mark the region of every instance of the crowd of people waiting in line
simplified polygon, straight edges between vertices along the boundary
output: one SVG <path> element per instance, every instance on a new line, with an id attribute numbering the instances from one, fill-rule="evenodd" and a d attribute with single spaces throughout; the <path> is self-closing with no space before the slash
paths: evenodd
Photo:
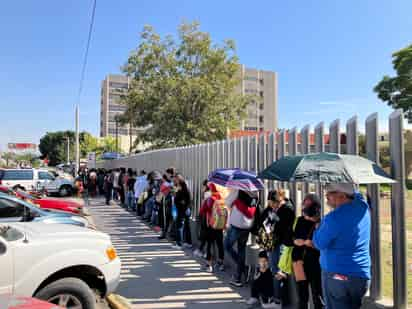
<path id="1" fill-rule="evenodd" d="M 301 207 L 302 213 L 300 217 L 295 217 L 296 207 L 286 195 L 284 189 L 271 190 L 268 195 L 265 208 L 260 206 L 258 193 L 239 190 L 228 190 L 205 180 L 202 187 L 202 200 L 198 217 L 199 227 L 199 247 L 193 251 L 194 256 L 205 258 L 204 269 L 209 272 L 225 270 L 225 253 L 227 252 L 236 264 L 236 268 L 231 284 L 240 288 L 249 277 L 251 266 L 245 266 L 247 244 L 250 234 L 256 235 L 256 242 L 261 249 L 258 256 L 258 266 L 251 279 L 251 298 L 247 301 L 248 305 L 253 306 L 261 304 L 263 308 L 280 308 L 290 303 L 288 285 L 293 274 L 298 294 L 298 308 L 308 308 L 309 297 L 311 293 L 314 308 L 342 309 L 360 308 L 370 280 L 370 221 L 369 206 L 361 194 L 350 184 L 331 184 L 326 189 L 327 204 L 331 207 L 331 211 L 322 218 L 320 198 L 314 194 L 309 194 L 304 197 Z M 121 168 L 110 171 L 98 170 L 89 172 L 87 178 L 88 187 L 92 194 L 104 194 L 108 206 L 111 200 L 119 200 L 121 205 L 133 212 L 161 232 L 159 239 L 168 239 L 175 242 L 175 248 L 192 248 L 190 219 L 192 215 L 192 199 L 185 178 L 173 168 L 167 169 L 163 175 L 155 170 L 147 174 L 143 169 L 138 176 L 132 169 Z M 217 251 L 216 258 L 212 252 Z"/>

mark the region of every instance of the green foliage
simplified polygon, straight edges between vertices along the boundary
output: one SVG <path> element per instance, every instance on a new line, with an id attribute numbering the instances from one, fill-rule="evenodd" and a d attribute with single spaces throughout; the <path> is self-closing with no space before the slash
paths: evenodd
<path id="1" fill-rule="evenodd" d="M 116 141 L 114 137 L 110 136 L 106 136 L 106 137 L 100 139 L 98 154 L 105 152 L 115 152 L 116 150 Z"/>
<path id="2" fill-rule="evenodd" d="M 146 26 L 141 35 L 141 40 L 136 50 L 132 53 L 124 67 L 124 71 L 132 78 L 131 86 L 127 94 L 121 99 L 127 106 L 127 110 L 121 119 L 123 123 L 131 123 L 136 127 L 147 127 L 146 131 L 139 136 L 139 142 L 150 142 L 155 148 L 162 147 L 178 146 L 211 141 L 225 138 L 228 129 L 236 128 L 245 115 L 245 109 L 251 98 L 243 97 L 235 90 L 239 86 L 240 68 L 233 41 L 227 39 L 221 46 L 213 44 L 209 33 L 199 31 L 199 23 L 183 24 L 179 26 L 177 40 L 170 36 L 162 38 L 154 30 L 151 26 Z"/>
<path id="3" fill-rule="evenodd" d="M 405 116 L 408 120 L 409 123 L 412 123 L 412 44 L 392 54 L 392 61 L 394 69 L 397 72 L 395 77 L 384 76 L 382 80 L 375 86 L 374 90 L 380 99 L 396 109 L 401 109 L 405 112 Z"/>
<path id="4" fill-rule="evenodd" d="M 60 163 L 66 162 L 67 158 L 67 137 L 70 141 L 69 149 L 70 148 L 69 158 L 72 162 L 75 158 L 75 132 L 71 131 L 58 131 L 56 132 L 47 132 L 40 140 L 39 149 L 41 153 L 43 159 L 47 157 L 49 161 L 49 166 L 54 166 Z M 91 135 L 90 133 L 84 132 L 79 133 L 80 149 L 80 156 L 85 157 L 88 152 L 99 152 L 100 149 L 99 140 Z"/>
<path id="5" fill-rule="evenodd" d="M 5 159 L 5 165 L 6 163 L 5 167 L 8 167 L 12 160 L 13 161 L 15 158 L 15 153 L 11 152 L 3 152 L 5 153 L 1 154 L 1 157 L 4 161 Z"/>

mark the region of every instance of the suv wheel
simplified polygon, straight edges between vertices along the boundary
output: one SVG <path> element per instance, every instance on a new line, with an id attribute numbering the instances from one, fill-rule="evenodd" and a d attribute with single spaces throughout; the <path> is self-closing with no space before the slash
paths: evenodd
<path id="1" fill-rule="evenodd" d="M 70 196 L 72 191 L 72 188 L 70 186 L 66 185 L 62 186 L 61 186 L 59 190 L 59 194 L 61 197 Z"/>
<path id="2" fill-rule="evenodd" d="M 96 305 L 96 300 L 95 296 L 89 286 L 83 281 L 77 278 L 64 278 L 51 283 L 36 293 L 35 297 L 49 302 L 57 305 L 64 308 L 73 309 L 95 309 Z"/>

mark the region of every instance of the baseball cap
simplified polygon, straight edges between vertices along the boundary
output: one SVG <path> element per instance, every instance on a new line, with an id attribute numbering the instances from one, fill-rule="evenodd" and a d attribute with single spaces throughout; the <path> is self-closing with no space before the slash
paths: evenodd
<path id="1" fill-rule="evenodd" d="M 329 192 L 338 192 L 343 193 L 349 195 L 354 195 L 355 191 L 355 188 L 353 184 L 349 183 L 338 183 L 336 184 L 330 184 L 326 186 L 326 191 Z"/>

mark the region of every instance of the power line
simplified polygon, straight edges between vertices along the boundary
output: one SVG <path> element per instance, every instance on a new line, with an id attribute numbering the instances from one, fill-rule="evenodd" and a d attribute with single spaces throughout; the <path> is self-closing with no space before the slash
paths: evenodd
<path id="1" fill-rule="evenodd" d="M 87 43 L 82 68 L 80 81 L 78 95 L 78 103 L 79 105 L 81 94 L 82 94 L 84 81 L 86 68 L 88 59 L 88 56 L 91 39 L 92 34 L 93 30 L 95 16 L 96 4 L 97 0 L 93 0 L 93 5 L 91 18 L 89 28 Z"/>

